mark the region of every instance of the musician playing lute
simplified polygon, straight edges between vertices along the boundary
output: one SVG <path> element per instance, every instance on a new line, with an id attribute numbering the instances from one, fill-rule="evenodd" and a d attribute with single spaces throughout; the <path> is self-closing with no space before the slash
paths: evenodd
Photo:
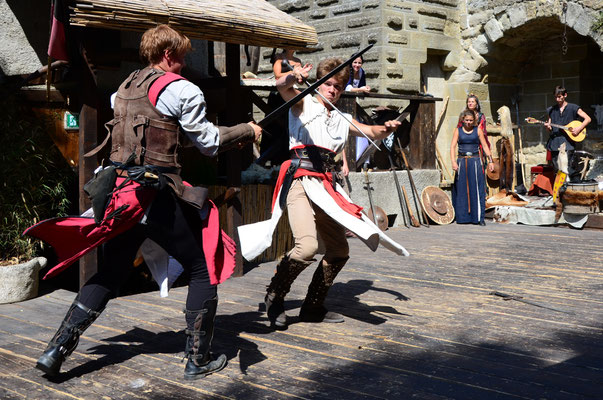
<path id="1" fill-rule="evenodd" d="M 567 103 L 567 92 L 565 88 L 560 86 L 556 86 L 554 93 L 556 104 L 547 109 L 549 119 L 544 125 L 551 133 L 548 141 L 546 147 L 550 152 L 555 169 L 559 170 L 558 158 L 560 146 L 565 142 L 568 160 L 571 161 L 575 149 L 576 143 L 572 138 L 578 136 L 583 129 L 591 122 L 591 118 L 577 105 L 572 103 Z M 571 134 L 566 134 L 564 130 L 552 125 L 558 125 L 565 126 L 579 117 L 583 119 L 581 125 L 575 128 L 568 128 Z M 569 169 L 568 171 L 571 182 L 577 182 L 580 178 L 580 172 L 575 170 L 569 161 Z"/>

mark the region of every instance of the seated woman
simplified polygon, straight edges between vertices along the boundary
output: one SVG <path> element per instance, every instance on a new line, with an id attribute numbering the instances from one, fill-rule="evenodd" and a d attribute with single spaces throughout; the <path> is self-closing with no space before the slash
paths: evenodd
<path id="1" fill-rule="evenodd" d="M 456 173 L 452 191 L 452 200 L 455 211 L 457 223 L 468 223 L 485 225 L 484 217 L 485 211 L 485 180 L 483 167 L 479 152 L 480 143 L 489 160 L 488 167 L 490 171 L 494 170 L 491 153 L 487 145 L 482 129 L 474 124 L 475 120 L 474 111 L 466 110 L 461 113 L 460 118 L 463 123 L 462 127 L 455 129 L 450 149 L 450 154 L 452 162 L 452 167 Z"/>
<path id="2" fill-rule="evenodd" d="M 366 83 L 366 76 L 365 72 L 362 68 L 363 62 L 363 58 L 364 57 L 360 56 L 352 62 L 352 68 L 350 71 L 350 76 L 345 88 L 345 91 L 358 92 L 363 92 L 368 93 L 372 89 Z"/>
<path id="3" fill-rule="evenodd" d="M 295 50 L 289 49 L 284 49 L 279 55 L 274 52 L 271 58 L 271 62 L 273 65 L 273 71 L 275 79 L 277 80 L 283 76 L 294 72 L 287 66 L 287 63 L 293 68 L 297 66 L 301 66 L 301 60 L 295 56 Z"/>

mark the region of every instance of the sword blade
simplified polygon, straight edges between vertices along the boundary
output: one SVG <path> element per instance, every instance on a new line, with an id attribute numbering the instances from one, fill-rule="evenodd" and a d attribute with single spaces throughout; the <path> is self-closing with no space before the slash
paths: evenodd
<path id="1" fill-rule="evenodd" d="M 292 106 L 301 100 L 302 98 L 311 93 L 317 88 L 341 70 L 352 63 L 357 58 L 372 48 L 374 44 L 370 44 L 370 45 L 356 53 L 350 58 L 341 64 L 317 81 L 301 92 L 293 98 L 277 108 L 260 121 L 258 123 L 262 128 L 266 126 L 276 118 L 286 111 Z"/>

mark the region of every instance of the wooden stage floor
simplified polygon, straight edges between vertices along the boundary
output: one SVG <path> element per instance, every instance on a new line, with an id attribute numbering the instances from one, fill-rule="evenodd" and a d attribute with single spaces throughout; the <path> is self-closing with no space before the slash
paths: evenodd
<path id="1" fill-rule="evenodd" d="M 453 225 L 391 230 L 387 232 L 406 246 L 412 257 L 401 258 L 383 249 L 371 254 L 358 239 L 350 239 L 352 258 L 337 279 L 327 302 L 332 310 L 342 313 L 347 320 L 342 324 L 320 324 L 294 323 L 285 331 L 271 331 L 259 306 L 276 263 L 266 263 L 248 271 L 243 278 L 232 279 L 221 286 L 213 350 L 227 354 L 230 363 L 223 371 L 197 381 L 183 381 L 183 307 L 187 289 L 176 288 L 163 300 L 154 292 L 115 299 L 81 338 L 79 347 L 63 366 L 61 376 L 50 382 L 33 366 L 73 300 L 75 294 L 60 289 L 23 303 L 0 305 L 0 399 L 372 399 L 576 399 L 603 398 L 603 231 L 515 225 L 489 224 L 485 227 Z M 295 282 L 286 305 L 291 316 L 296 316 L 316 263 Z M 567 312 L 560 312 L 490 295 L 493 290 L 510 294 Z"/>

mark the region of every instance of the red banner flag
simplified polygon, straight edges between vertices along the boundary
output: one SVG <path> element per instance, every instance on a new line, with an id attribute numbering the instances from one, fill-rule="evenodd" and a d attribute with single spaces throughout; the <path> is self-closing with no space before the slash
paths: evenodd
<path id="1" fill-rule="evenodd" d="M 51 30 L 48 51 L 48 55 L 54 59 L 69 61 L 65 31 L 65 27 L 68 22 L 68 16 L 62 0 L 53 0 L 51 7 Z"/>

